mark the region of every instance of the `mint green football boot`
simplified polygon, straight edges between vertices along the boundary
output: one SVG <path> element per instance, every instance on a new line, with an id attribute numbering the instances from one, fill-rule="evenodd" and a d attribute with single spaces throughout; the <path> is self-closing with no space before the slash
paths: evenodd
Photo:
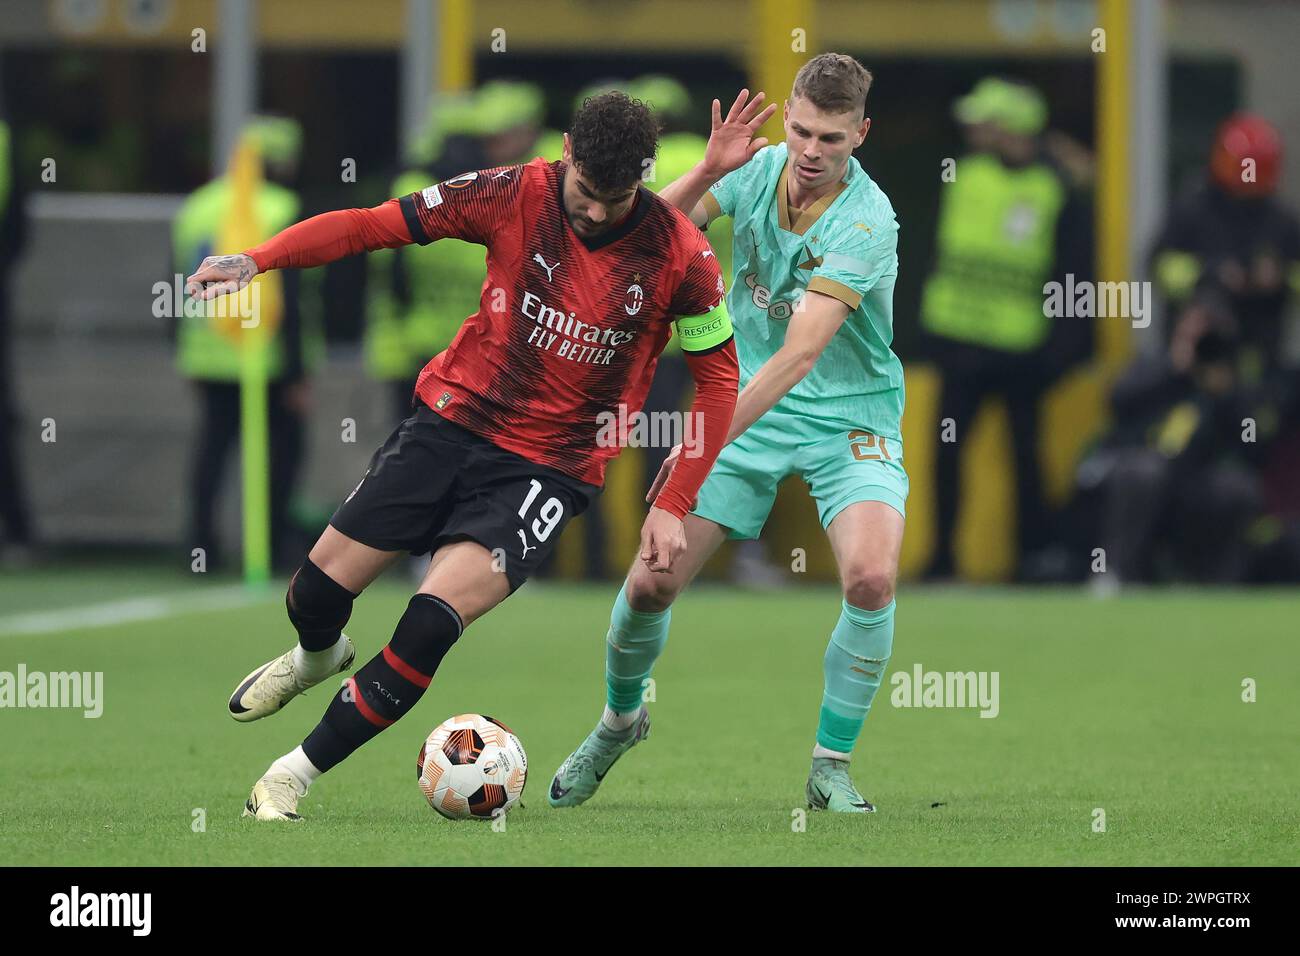
<path id="1" fill-rule="evenodd" d="M 650 721 L 647 709 L 642 707 L 634 724 L 622 733 L 611 731 L 601 721 L 576 750 L 567 757 L 557 770 L 548 793 L 548 801 L 552 807 L 569 807 L 581 805 L 593 795 L 614 763 L 633 746 L 649 735 Z"/>
<path id="2" fill-rule="evenodd" d="M 806 787 L 806 795 L 809 808 L 813 810 L 827 810 L 846 813 L 874 813 L 877 809 L 857 791 L 848 773 L 848 761 L 842 761 L 831 758 L 814 758 Z"/>

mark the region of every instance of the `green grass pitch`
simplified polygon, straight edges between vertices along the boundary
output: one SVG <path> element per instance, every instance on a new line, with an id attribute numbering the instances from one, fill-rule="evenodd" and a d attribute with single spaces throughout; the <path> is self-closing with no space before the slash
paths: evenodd
<path id="1" fill-rule="evenodd" d="M 896 708 L 887 682 L 878 696 L 854 761 L 856 779 L 881 812 L 861 818 L 808 813 L 804 832 L 796 827 L 821 691 L 821 658 L 840 600 L 832 589 L 801 589 L 762 594 L 702 586 L 679 601 L 666 656 L 657 669 L 653 735 L 618 765 L 586 807 L 556 812 L 544 794 L 557 764 L 594 724 L 602 702 L 603 638 L 614 588 L 532 584 L 469 629 L 414 712 L 321 780 L 303 802 L 301 826 L 264 825 L 238 817 L 249 788 L 271 759 L 298 743 L 319 717 L 331 691 L 319 687 L 272 719 L 240 726 L 225 714 L 226 696 L 241 677 L 292 642 L 278 586 L 251 603 L 220 581 L 203 584 L 130 567 L 111 571 L 6 573 L 0 580 L 0 671 L 103 671 L 105 712 L 96 720 L 71 710 L 0 709 L 0 857 L 10 864 L 101 865 L 463 864 L 1172 865 L 1297 864 L 1300 835 L 1293 799 L 1300 790 L 1300 680 L 1296 644 L 1300 599 L 1285 592 L 1148 592 L 1097 602 L 1076 591 L 902 588 L 891 674 L 920 662 L 926 670 L 999 672 L 1000 713 L 985 720 L 974 710 Z M 466 710 L 492 714 L 514 727 L 529 753 L 530 783 L 502 833 L 483 823 L 444 821 L 427 807 L 416 785 L 415 758 L 424 735 L 443 718 Z M 27 633 L 33 612 L 169 592 L 183 612 L 116 625 Z M 349 630 L 364 661 L 384 644 L 408 597 L 403 582 L 390 578 L 359 599 Z M 1257 681 L 1257 701 L 1241 700 L 1245 678 Z M 1094 832 L 1095 809 L 1105 810 L 1105 832 Z"/>

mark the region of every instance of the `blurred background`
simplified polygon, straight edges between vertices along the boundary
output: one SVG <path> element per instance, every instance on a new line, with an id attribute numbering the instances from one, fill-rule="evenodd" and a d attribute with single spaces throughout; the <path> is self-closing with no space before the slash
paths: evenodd
<path id="1" fill-rule="evenodd" d="M 614 86 L 650 101 L 665 128 L 653 189 L 668 183 L 702 155 L 712 97 L 728 103 L 744 85 L 783 100 L 799 65 L 825 49 L 856 55 L 876 76 L 867 104 L 873 127 L 857 157 L 892 200 L 901 225 L 894 347 L 906 365 L 905 463 L 912 481 L 902 568 L 904 579 L 1088 583 L 1104 593 L 1129 582 L 1267 583 L 1300 581 L 1300 343 L 1294 309 L 1300 282 L 1300 100 L 1292 96 L 1300 4 L 1278 0 L 601 0 L 4 0 L 0 29 L 0 560 L 5 568 L 96 564 L 191 569 L 201 547 L 207 570 L 241 570 L 239 352 L 205 315 L 184 315 L 176 282 L 221 245 L 233 200 L 228 165 L 238 142 L 256 142 L 264 166 L 255 207 L 264 234 L 326 209 L 372 205 L 471 168 L 559 156 L 560 136 L 581 97 Z M 269 519 L 274 567 L 294 568 L 406 408 L 415 374 L 474 308 L 484 269 L 481 249 L 447 241 L 285 275 L 267 390 Z M 548 573 L 567 579 L 620 578 L 636 545 L 645 488 L 666 449 L 629 449 L 611 466 L 605 495 L 566 535 Z M 834 579 L 834 566 L 802 481 L 788 479 L 760 543 L 720 553 L 709 574 L 761 589 Z M 1067 281 L 1143 283 L 1120 316 L 1043 315 L 1042 285 Z M 682 360 L 665 355 L 649 407 L 684 410 L 691 396 Z M 709 230 L 729 281 L 729 236 Z M 977 213 L 990 196 L 1010 197 L 994 216 Z"/>

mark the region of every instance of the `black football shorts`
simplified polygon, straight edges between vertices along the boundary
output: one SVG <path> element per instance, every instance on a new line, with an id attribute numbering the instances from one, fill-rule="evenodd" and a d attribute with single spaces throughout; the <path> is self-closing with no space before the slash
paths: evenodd
<path id="1" fill-rule="evenodd" d="M 378 549 L 423 554 L 455 541 L 474 540 L 489 549 L 514 591 L 531 576 L 551 551 L 568 520 L 585 510 L 600 489 L 504 449 L 450 421 L 421 403 L 411 417 L 402 422 L 373 456 L 364 477 L 331 518 L 330 524 L 349 538 Z"/>

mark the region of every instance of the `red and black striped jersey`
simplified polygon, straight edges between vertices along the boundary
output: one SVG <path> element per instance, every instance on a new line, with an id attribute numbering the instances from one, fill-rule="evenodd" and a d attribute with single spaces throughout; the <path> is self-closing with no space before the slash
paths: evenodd
<path id="1" fill-rule="evenodd" d="M 626 219 L 589 241 L 577 235 L 569 225 L 562 198 L 564 164 L 536 160 L 524 165 L 469 172 L 400 198 L 400 207 L 412 239 L 423 244 L 450 236 L 487 247 L 487 272 L 477 312 L 468 318 L 449 347 L 429 362 L 418 378 L 417 396 L 437 412 L 503 448 L 593 484 L 602 484 L 605 466 L 621 449 L 597 441 L 601 414 L 640 411 L 659 356 L 671 336 L 675 318 L 708 313 L 721 303 L 725 290 L 717 263 L 703 234 L 679 211 L 642 186 Z M 732 348 L 729 337 L 715 348 Z"/>

